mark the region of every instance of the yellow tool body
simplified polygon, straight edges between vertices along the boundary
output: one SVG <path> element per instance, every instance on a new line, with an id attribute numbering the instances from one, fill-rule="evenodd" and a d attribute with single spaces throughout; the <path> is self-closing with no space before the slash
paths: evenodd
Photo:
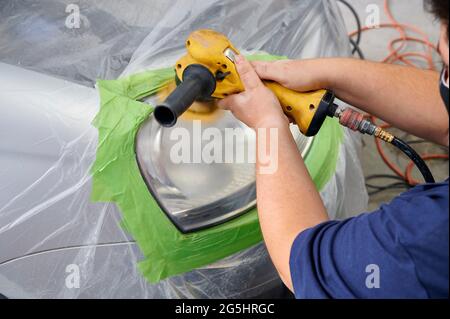
<path id="1" fill-rule="evenodd" d="M 175 68 L 178 80 L 182 82 L 186 79 L 186 71 L 192 70 L 192 66 L 200 66 L 208 70 L 215 80 L 213 89 L 210 88 L 210 96 L 214 98 L 221 99 L 233 94 L 239 93 L 245 90 L 235 66 L 234 57 L 240 53 L 233 45 L 225 35 L 212 30 L 199 30 L 192 33 L 186 41 L 187 54 L 177 61 Z M 264 83 L 277 97 L 284 111 L 298 126 L 300 130 L 304 135 L 311 136 L 316 135 L 323 123 L 327 115 L 331 115 L 330 109 L 333 105 L 334 95 L 331 91 L 325 90 L 321 90 L 303 93 L 288 89 L 275 82 L 269 81 L 264 81 Z M 190 76 L 188 81 L 193 81 L 201 76 L 197 74 Z M 161 109 L 155 114 L 162 118 L 165 113 Z M 186 94 L 192 90 L 185 89 Z M 180 95 L 176 98 L 180 99 Z M 189 98 L 186 103 L 190 101 Z"/>
<path id="2" fill-rule="evenodd" d="M 195 64 L 200 64 L 208 68 L 211 73 L 215 75 L 218 73 L 229 74 L 222 80 L 216 82 L 216 88 L 212 96 L 220 99 L 230 95 L 244 91 L 244 87 L 236 70 L 234 62 L 225 56 L 224 53 L 228 48 L 237 53 L 239 52 L 231 43 L 226 36 L 212 30 L 199 30 L 191 33 L 186 42 L 187 54 L 177 61 L 176 68 L 177 78 L 182 80 L 185 69 L 189 66 Z"/>

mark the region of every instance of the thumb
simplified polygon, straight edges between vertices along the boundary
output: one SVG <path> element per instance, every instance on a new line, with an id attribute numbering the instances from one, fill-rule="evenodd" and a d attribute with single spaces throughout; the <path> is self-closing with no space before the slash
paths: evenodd
<path id="1" fill-rule="evenodd" d="M 264 86 L 261 80 L 258 76 L 253 67 L 248 60 L 244 59 L 246 58 L 239 54 L 236 58 L 235 64 L 241 80 L 244 86 L 245 90 L 252 90 L 260 86 Z"/>

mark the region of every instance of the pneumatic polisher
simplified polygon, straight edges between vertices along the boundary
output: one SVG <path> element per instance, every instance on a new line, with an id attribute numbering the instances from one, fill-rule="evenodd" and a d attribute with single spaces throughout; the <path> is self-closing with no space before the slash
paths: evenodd
<path id="1" fill-rule="evenodd" d="M 177 61 L 176 65 L 177 87 L 167 98 L 164 102 L 156 107 L 154 111 L 155 118 L 162 126 L 171 127 L 175 125 L 178 117 L 182 114 L 196 101 L 207 101 L 213 99 L 221 99 L 227 96 L 245 91 L 235 66 L 235 57 L 240 53 L 225 35 L 212 30 L 199 30 L 191 33 L 186 42 L 187 54 Z M 327 116 L 334 117 L 337 107 L 334 103 L 334 95 L 332 91 L 324 90 L 302 93 L 288 89 L 273 81 L 264 81 L 265 85 L 276 95 L 284 111 L 298 126 L 303 134 L 307 136 L 313 136 L 317 134 Z"/>

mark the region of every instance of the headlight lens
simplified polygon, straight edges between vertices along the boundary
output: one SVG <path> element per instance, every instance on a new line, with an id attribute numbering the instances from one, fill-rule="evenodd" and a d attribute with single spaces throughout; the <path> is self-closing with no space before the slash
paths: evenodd
<path id="1" fill-rule="evenodd" d="M 255 148 L 255 133 L 239 121 L 229 112 L 217 109 L 209 117 L 201 116 L 201 130 L 199 130 L 199 121 L 192 121 L 195 117 L 190 114 L 180 117 L 175 127 L 169 128 L 163 128 L 151 117 L 143 124 L 138 133 L 136 143 L 137 160 L 142 174 L 150 191 L 163 210 L 181 232 L 187 233 L 196 231 L 223 223 L 244 213 L 255 206 L 256 202 L 255 171 L 255 163 L 249 163 L 247 157 L 245 162 L 225 163 L 212 163 L 208 164 L 204 161 L 193 163 L 193 154 L 199 150 L 196 136 L 200 136 L 207 130 L 211 128 L 219 129 L 224 137 L 226 129 L 239 129 L 245 136 L 244 144 L 246 152 Z M 189 133 L 190 138 L 187 142 L 191 160 L 190 162 L 175 163 L 170 152 L 181 139 L 174 139 L 173 132 L 181 130 Z M 299 130 L 293 126 L 292 131 L 300 151 L 304 157 L 312 142 L 312 138 L 307 138 L 300 134 Z M 226 145 L 225 138 L 218 143 L 222 146 L 223 154 L 233 149 L 236 145 Z M 210 140 L 200 141 L 202 149 Z"/>

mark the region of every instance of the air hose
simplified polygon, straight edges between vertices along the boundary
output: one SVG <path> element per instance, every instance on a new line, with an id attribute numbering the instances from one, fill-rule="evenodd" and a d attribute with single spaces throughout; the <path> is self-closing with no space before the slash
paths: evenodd
<path id="1" fill-rule="evenodd" d="M 402 140 L 394 136 L 394 140 L 390 143 L 395 146 L 399 149 L 411 159 L 415 164 L 418 168 L 427 183 L 435 183 L 435 180 L 429 168 L 426 164 L 425 162 L 419 154 L 405 142 Z"/>
<path id="2" fill-rule="evenodd" d="M 338 118 L 341 125 L 355 131 L 365 134 L 374 136 L 396 147 L 411 159 L 424 177 L 426 183 L 435 183 L 435 180 L 429 168 L 417 152 L 406 143 L 372 122 L 359 112 L 349 108 L 339 108 L 335 105 L 336 109 L 334 116 Z"/>

